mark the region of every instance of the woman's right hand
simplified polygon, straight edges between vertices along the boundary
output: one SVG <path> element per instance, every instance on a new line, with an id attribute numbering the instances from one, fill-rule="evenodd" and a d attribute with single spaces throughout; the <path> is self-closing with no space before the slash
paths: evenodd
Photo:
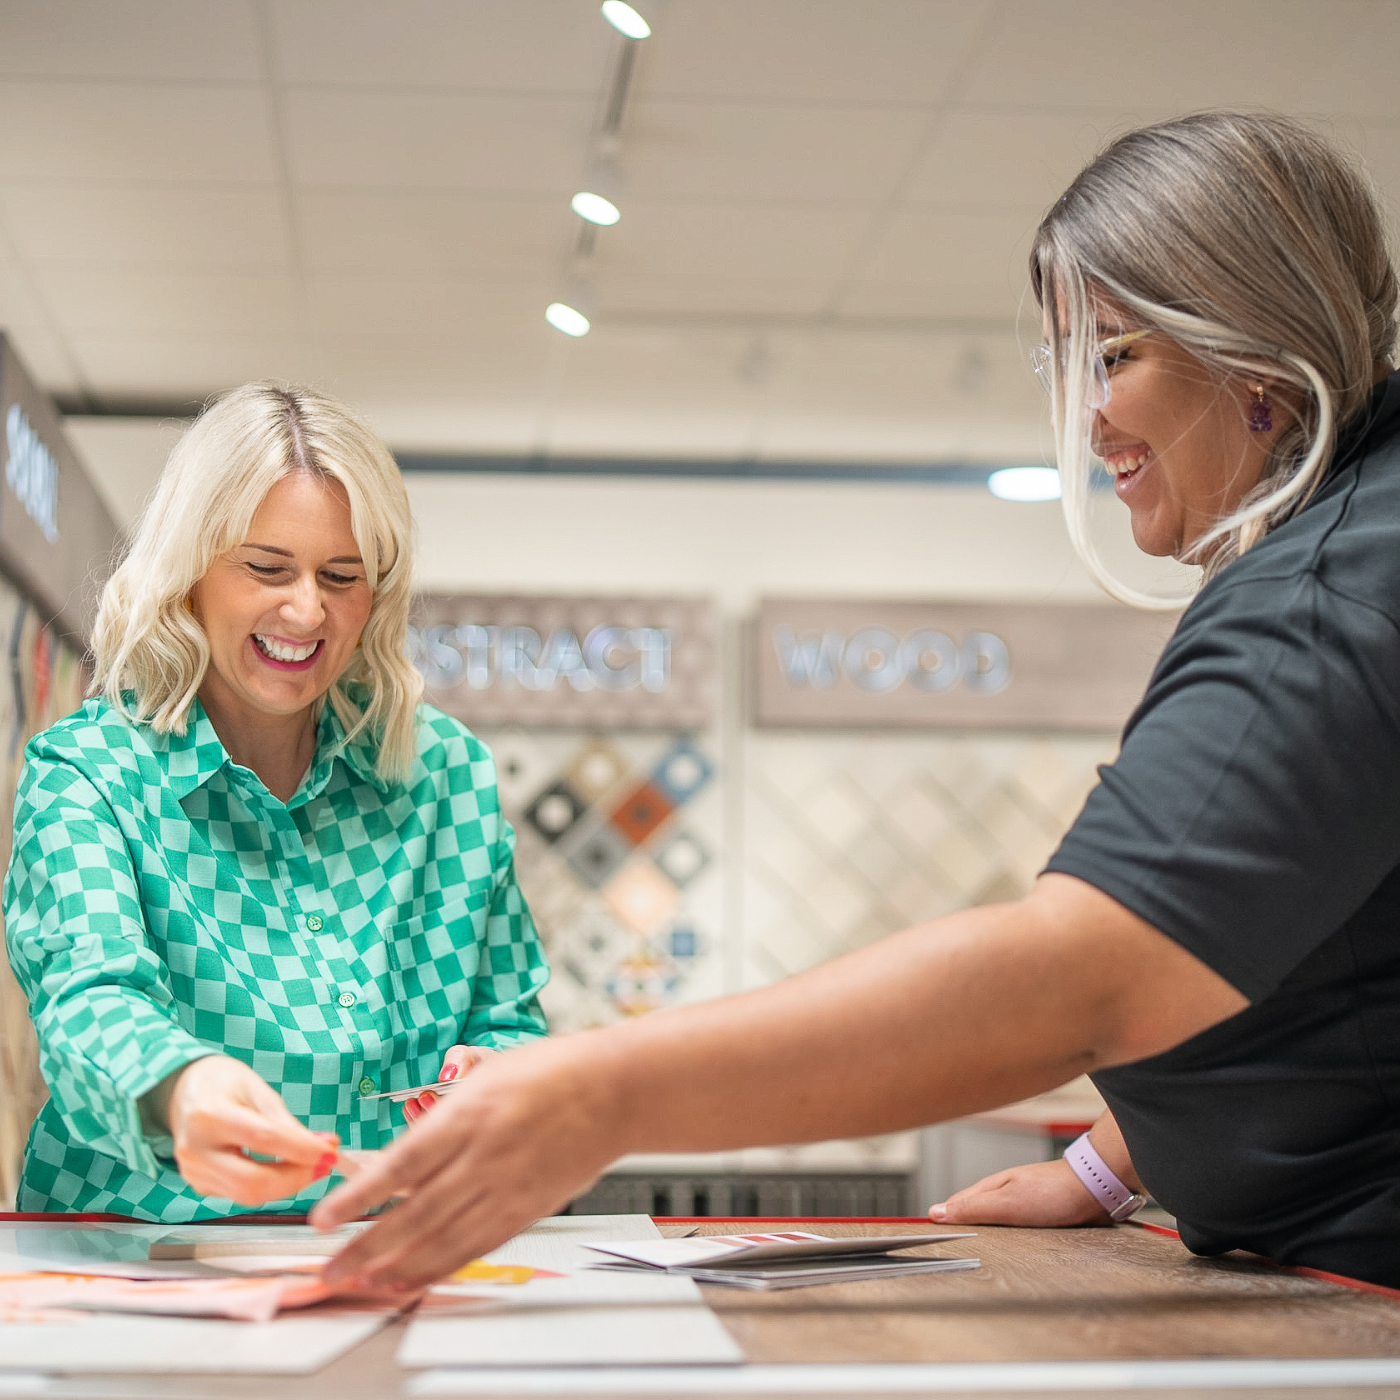
<path id="1" fill-rule="evenodd" d="M 228 1198 L 245 1207 L 289 1197 L 332 1170 L 339 1141 L 333 1134 L 312 1133 L 292 1115 L 279 1095 L 254 1070 L 235 1058 L 212 1054 L 192 1062 L 161 1086 L 178 1170 L 191 1187 L 201 1195 Z M 256 1161 L 245 1154 L 250 1151 L 279 1160 L 271 1162 Z"/>
<path id="2" fill-rule="evenodd" d="M 1107 1211 L 1088 1191 L 1062 1157 L 994 1173 L 929 1209 L 929 1217 L 934 1223 L 1053 1227 L 1111 1224 Z"/>

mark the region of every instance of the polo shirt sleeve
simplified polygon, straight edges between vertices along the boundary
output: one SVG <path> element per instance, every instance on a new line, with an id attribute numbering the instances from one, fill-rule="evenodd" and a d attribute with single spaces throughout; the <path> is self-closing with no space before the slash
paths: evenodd
<path id="1" fill-rule="evenodd" d="M 127 843 L 107 801 L 75 766 L 31 751 L 16 798 L 13 853 L 4 891 L 5 934 L 11 966 L 28 999 L 40 1049 L 40 1067 L 56 1105 L 74 1139 L 149 1176 L 159 1176 L 156 1151 L 169 1156 L 169 1137 L 144 1132 L 138 1100 L 169 1074 L 216 1049 L 197 1040 L 178 1024 L 168 969 L 151 944 Z"/>
<path id="2" fill-rule="evenodd" d="M 514 861 L 514 832 L 502 819 L 500 838 L 495 845 L 492 895 L 481 943 L 480 958 L 473 996 L 461 1039 L 462 1043 L 505 1049 L 545 1036 L 549 1030 L 537 997 L 549 978 L 549 970 L 532 917 L 518 883 Z"/>
<path id="3" fill-rule="evenodd" d="M 1234 587 L 1228 570 L 1187 612 L 1127 729 L 1122 748 L 1047 867 L 1093 884 L 1184 947 L 1254 1002 L 1268 995 L 1362 904 L 1400 860 L 1400 640 L 1392 618 L 1369 602 L 1333 591 L 1311 571 L 1292 578 L 1245 577 Z"/>

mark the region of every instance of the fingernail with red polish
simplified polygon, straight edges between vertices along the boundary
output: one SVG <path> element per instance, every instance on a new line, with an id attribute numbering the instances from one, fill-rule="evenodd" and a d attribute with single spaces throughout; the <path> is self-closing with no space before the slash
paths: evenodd
<path id="1" fill-rule="evenodd" d="M 447 1082 L 455 1079 L 458 1075 L 459 1071 L 459 1067 L 454 1063 L 450 1063 L 443 1066 L 439 1076 L 439 1082 Z"/>
<path id="2" fill-rule="evenodd" d="M 336 1163 L 336 1152 L 327 1152 L 317 1161 L 314 1172 L 314 1179 L 320 1179 L 330 1174 Z"/>

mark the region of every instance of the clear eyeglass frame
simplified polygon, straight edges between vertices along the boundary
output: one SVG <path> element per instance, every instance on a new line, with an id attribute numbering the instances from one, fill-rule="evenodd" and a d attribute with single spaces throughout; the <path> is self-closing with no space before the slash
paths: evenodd
<path id="1" fill-rule="evenodd" d="M 1091 357 L 1089 386 L 1086 401 L 1087 407 L 1094 410 L 1104 407 L 1111 401 L 1111 378 L 1106 359 L 1153 332 L 1149 329 L 1140 329 L 1104 339 L 1095 346 Z M 1053 394 L 1053 377 L 1052 352 L 1048 345 L 1041 344 L 1031 348 L 1029 355 L 1032 368 L 1047 396 Z"/>

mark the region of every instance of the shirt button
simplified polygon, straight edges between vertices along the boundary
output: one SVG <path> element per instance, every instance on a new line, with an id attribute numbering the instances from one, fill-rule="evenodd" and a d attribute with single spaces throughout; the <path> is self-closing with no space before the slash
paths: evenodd
<path id="1" fill-rule="evenodd" d="M 363 1095 L 369 1095 L 375 1092 L 376 1084 L 372 1078 L 366 1077 L 361 1079 L 358 1086 L 359 1092 Z"/>
<path id="2" fill-rule="evenodd" d="M 339 1005 L 343 1008 L 349 1009 L 356 1004 L 357 998 L 353 993 L 347 991 L 340 994 L 337 999 Z"/>
<path id="3" fill-rule="evenodd" d="M 318 914 L 312 914 L 307 917 L 306 924 L 307 929 L 314 933 L 320 932 L 324 925 L 324 919 Z"/>

